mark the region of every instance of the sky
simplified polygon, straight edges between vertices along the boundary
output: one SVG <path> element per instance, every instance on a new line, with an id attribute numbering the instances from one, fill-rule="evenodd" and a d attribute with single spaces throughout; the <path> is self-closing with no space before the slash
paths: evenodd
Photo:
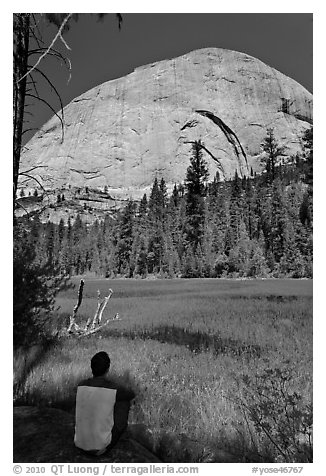
<path id="1" fill-rule="evenodd" d="M 132 72 L 136 67 L 157 61 L 176 57 L 200 48 L 211 47 L 225 48 L 246 53 L 259 59 L 297 81 L 312 93 L 313 83 L 313 15 L 309 13 L 129 13 L 123 13 L 123 22 L 120 31 L 115 14 L 108 14 L 99 22 L 96 15 L 82 13 L 77 22 L 72 22 L 69 30 L 63 37 L 70 49 L 69 51 L 59 39 L 54 46 L 71 60 L 71 76 L 68 83 L 69 75 L 68 70 L 52 57 L 45 58 L 40 65 L 56 87 L 62 99 L 64 106 L 76 97 L 97 85 Z M 54 114 L 45 105 L 38 104 L 31 109 L 33 116 L 29 117 L 29 127 L 39 128 Z M 48 101 L 55 110 L 59 109 L 60 103 L 48 86 L 43 88 L 40 80 L 38 87 L 42 97 Z M 55 27 L 44 23 L 41 17 L 40 29 L 46 43 L 52 40 L 56 32 Z M 36 132 L 25 135 L 25 142 Z"/>

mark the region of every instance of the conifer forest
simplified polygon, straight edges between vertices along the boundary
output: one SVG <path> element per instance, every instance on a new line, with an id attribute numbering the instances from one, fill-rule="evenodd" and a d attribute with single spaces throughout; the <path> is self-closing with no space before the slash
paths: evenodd
<path id="1" fill-rule="evenodd" d="M 163 278 L 184 277 L 188 278 L 199 277 L 274 277 L 311 278 L 313 249 L 312 238 L 313 217 L 312 206 L 312 168 L 313 146 L 311 126 L 302 137 L 302 155 L 282 163 L 282 148 L 278 146 L 272 130 L 268 130 L 262 147 L 265 152 L 262 174 L 258 175 L 251 170 L 250 176 L 240 178 L 236 172 L 232 180 L 221 181 L 218 172 L 213 181 L 208 182 L 208 170 L 200 141 L 193 143 L 189 165 L 183 184 L 175 184 L 172 192 L 168 194 L 164 178 L 156 177 L 149 196 L 144 195 L 140 202 L 128 200 L 126 206 L 113 215 L 106 215 L 103 221 L 96 220 L 92 225 L 84 223 L 78 215 L 74 222 L 41 223 L 37 216 L 25 223 L 16 233 L 21 239 L 17 240 L 17 246 L 23 242 L 33 255 L 36 263 L 55 269 L 61 274 L 72 276 L 91 272 L 100 277 L 144 278 L 151 275 Z"/>

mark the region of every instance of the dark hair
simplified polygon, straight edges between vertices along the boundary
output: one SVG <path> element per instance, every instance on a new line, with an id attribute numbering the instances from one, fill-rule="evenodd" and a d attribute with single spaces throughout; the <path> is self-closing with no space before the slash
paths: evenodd
<path id="1" fill-rule="evenodd" d="M 91 367 L 94 377 L 102 376 L 110 367 L 110 359 L 107 353 L 103 351 L 101 351 L 94 355 L 91 360 Z"/>

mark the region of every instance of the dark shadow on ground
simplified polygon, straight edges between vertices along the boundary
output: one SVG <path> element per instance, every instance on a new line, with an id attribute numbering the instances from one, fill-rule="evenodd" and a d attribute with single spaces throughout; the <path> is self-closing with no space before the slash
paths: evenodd
<path id="1" fill-rule="evenodd" d="M 192 331 L 172 325 L 171 327 L 166 325 L 154 327 L 147 329 L 120 330 L 116 329 L 106 329 L 102 334 L 111 337 L 124 337 L 130 339 L 134 339 L 139 338 L 145 340 L 155 340 L 160 342 L 185 346 L 192 352 L 197 353 L 211 351 L 216 355 L 228 355 L 254 357 L 260 357 L 264 350 L 258 345 L 245 343 L 240 340 L 227 337 L 222 337 L 217 334 L 208 335 L 199 331 Z"/>
<path id="2" fill-rule="evenodd" d="M 264 462 L 260 456 L 243 450 L 236 442 L 229 448 L 223 448 L 220 442 L 213 438 L 208 439 L 204 436 L 197 440 L 193 440 L 184 434 L 161 432 L 158 438 L 153 438 L 153 431 L 142 424 L 131 425 L 114 448 L 98 457 L 88 455 L 74 446 L 74 416 L 68 413 L 54 408 L 41 408 L 26 406 L 24 407 L 14 407 L 14 434 L 13 457 L 14 463 L 83 463 L 87 462 L 96 463 L 114 462 L 125 463 L 182 463 L 195 462 L 199 463 L 220 462 L 230 463 L 243 462 Z"/>
<path id="3" fill-rule="evenodd" d="M 298 301 L 296 300 L 303 299 L 299 296 L 291 295 L 286 296 L 280 295 L 231 295 L 231 294 L 227 296 L 227 299 L 234 300 L 251 300 L 249 301 L 256 300 L 266 300 L 269 302 L 273 302 L 280 303 Z M 303 298 L 307 300 L 307 297 Z M 310 298 L 309 296 L 308 299 Z"/>

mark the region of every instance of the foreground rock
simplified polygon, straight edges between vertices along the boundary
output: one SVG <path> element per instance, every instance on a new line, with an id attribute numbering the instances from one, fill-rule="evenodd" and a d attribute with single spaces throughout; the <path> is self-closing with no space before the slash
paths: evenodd
<path id="1" fill-rule="evenodd" d="M 176 183 L 183 182 L 190 158 L 191 142 L 201 139 L 205 145 L 204 156 L 208 163 L 211 177 L 218 171 L 223 179 L 233 177 L 236 169 L 240 176 L 249 176 L 252 171 L 259 171 L 262 153 L 261 144 L 268 128 L 273 128 L 276 140 L 285 148 L 285 156 L 291 156 L 301 151 L 301 136 L 312 122 L 312 94 L 298 83 L 255 58 L 243 53 L 215 48 L 206 48 L 189 53 L 180 57 L 140 67 L 127 76 L 101 84 L 78 97 L 65 107 L 65 137 L 63 143 L 59 119 L 54 117 L 29 141 L 22 156 L 21 169 L 36 177 L 48 190 L 98 189 L 107 191 L 112 199 L 138 198 L 149 191 L 155 177 L 163 177 L 170 188 Z M 38 184 L 34 180 L 20 185 L 32 191 Z"/>
<path id="2" fill-rule="evenodd" d="M 128 463 L 156 463 L 161 462 L 156 456 L 135 440 L 123 438 L 119 441 L 115 448 L 111 450 L 108 454 L 97 457 L 91 457 L 85 454 L 76 448 L 73 443 L 74 431 L 74 419 L 73 415 L 61 410 L 50 408 L 27 407 L 14 407 L 13 415 L 14 419 L 13 426 L 14 430 L 13 459 L 14 463 L 45 463 L 49 462 L 58 463 L 86 463 L 105 462 Z"/>

